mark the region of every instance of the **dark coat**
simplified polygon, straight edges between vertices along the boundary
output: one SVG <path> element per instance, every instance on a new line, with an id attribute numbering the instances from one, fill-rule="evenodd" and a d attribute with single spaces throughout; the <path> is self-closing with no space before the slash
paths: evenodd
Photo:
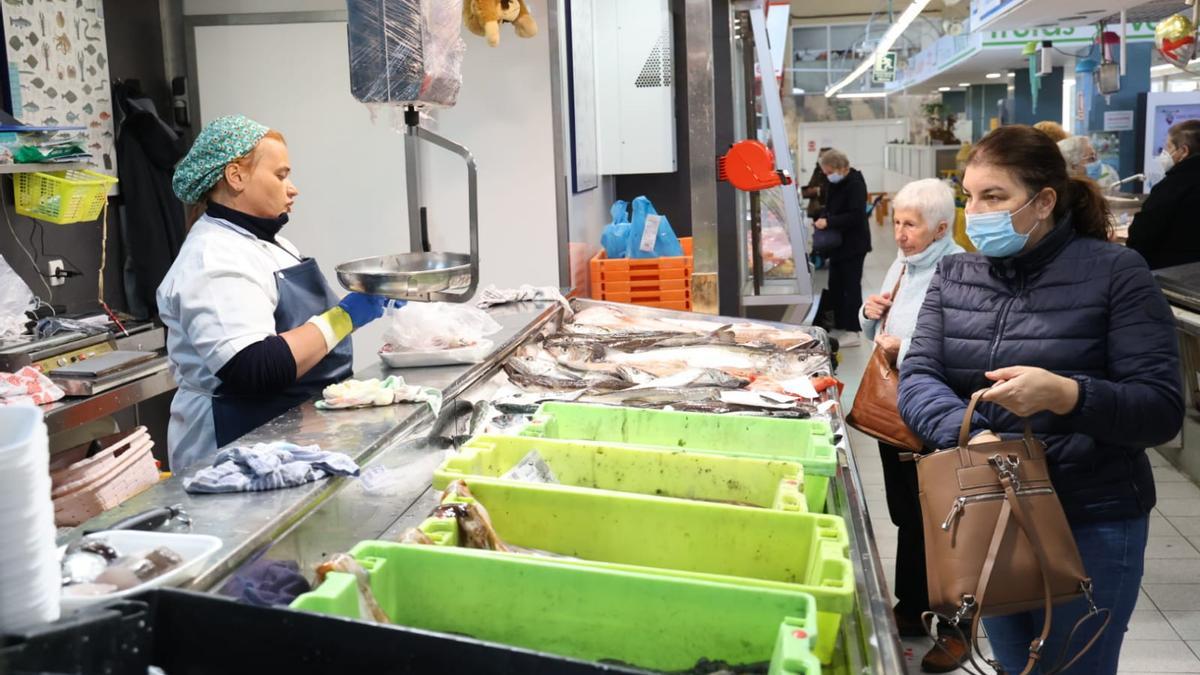
<path id="1" fill-rule="evenodd" d="M 846 177 L 836 184 L 830 182 L 824 213 L 828 223 L 828 228 L 840 232 L 842 236 L 842 244 L 830 254 L 830 259 L 849 258 L 863 256 L 871 250 L 870 234 L 866 210 L 867 202 L 867 187 L 861 172 L 852 167 Z"/>
<path id="2" fill-rule="evenodd" d="M 126 298 L 131 313 L 141 319 L 158 315 L 156 291 L 179 252 L 186 234 L 183 206 L 172 190 L 171 183 L 174 167 L 187 151 L 187 144 L 159 119 L 150 100 L 119 89 L 116 100 L 125 112 L 116 140 L 116 155 L 121 180 L 122 206 L 122 233 L 126 258 L 124 262 Z"/>
<path id="3" fill-rule="evenodd" d="M 1165 177 L 1153 187 L 1141 210 L 1135 217 L 1129 229 L 1128 247 L 1140 253 L 1152 270 L 1200 261 L 1200 158 L 1189 157 L 1168 171 Z"/>
<path id="4" fill-rule="evenodd" d="M 808 183 L 801 188 L 801 197 L 808 199 L 807 210 L 809 217 L 814 219 L 819 217 L 824 207 L 825 194 L 830 184 L 827 177 L 818 163 L 815 167 Z"/>
<path id="5" fill-rule="evenodd" d="M 899 407 L 905 422 L 933 448 L 954 447 L 970 393 L 990 385 L 983 373 L 992 369 L 1019 365 L 1041 367 L 1079 382 L 1079 401 L 1075 410 L 1063 417 L 1045 411 L 1032 417 L 1034 433 L 1046 442 L 1051 477 L 1069 519 L 1074 523 L 1135 517 L 1148 513 L 1157 500 L 1146 448 L 1173 439 L 1183 423 L 1183 404 L 1178 351 L 1172 313 L 1140 255 L 1117 245 L 1076 235 L 1066 218 L 1031 251 L 1013 258 L 990 260 L 976 253 L 944 257 L 926 296 L 901 373 Z M 973 431 L 991 430 L 1013 438 L 1022 431 L 1023 421 L 1000 406 L 981 402 L 972 424 Z"/>

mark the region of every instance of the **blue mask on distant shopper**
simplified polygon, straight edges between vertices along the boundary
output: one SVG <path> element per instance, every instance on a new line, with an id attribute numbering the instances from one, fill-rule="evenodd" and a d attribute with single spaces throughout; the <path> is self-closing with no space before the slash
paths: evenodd
<path id="1" fill-rule="evenodd" d="M 1098 180 L 1101 176 L 1103 172 L 1103 165 L 1099 160 L 1085 164 L 1084 168 L 1088 177 L 1093 180 Z"/>
<path id="2" fill-rule="evenodd" d="M 994 258 L 1009 257 L 1021 251 L 1037 225 L 1026 234 L 1015 232 L 1012 216 L 1026 208 L 1037 197 L 1036 196 L 1014 212 L 1001 211 L 973 214 L 966 214 L 966 233 L 971 242 L 980 253 L 987 257 Z"/>
<path id="3" fill-rule="evenodd" d="M 828 174 L 827 177 L 830 183 L 834 184 L 838 183 L 843 180 L 845 176 L 839 173 Z"/>

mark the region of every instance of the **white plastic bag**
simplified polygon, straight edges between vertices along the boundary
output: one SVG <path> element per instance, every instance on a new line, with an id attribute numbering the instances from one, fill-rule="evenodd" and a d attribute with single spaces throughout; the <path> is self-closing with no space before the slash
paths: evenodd
<path id="1" fill-rule="evenodd" d="M 12 269 L 4 258 L 0 255 L 0 338 L 9 337 L 23 333 L 28 319 L 25 312 L 36 307 L 37 301 L 33 293 L 28 286 Z"/>
<path id="2" fill-rule="evenodd" d="M 397 310 L 388 310 L 389 323 L 384 335 L 385 342 L 396 350 L 427 351 L 431 350 L 454 349 L 472 346 L 483 338 L 501 330 L 501 326 L 484 311 L 468 305 L 447 303 L 425 303 L 413 302 Z"/>

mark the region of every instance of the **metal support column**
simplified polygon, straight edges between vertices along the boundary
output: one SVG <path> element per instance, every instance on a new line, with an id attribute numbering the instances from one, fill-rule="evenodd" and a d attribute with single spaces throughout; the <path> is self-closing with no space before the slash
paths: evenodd
<path id="1" fill-rule="evenodd" d="M 687 77 L 689 172 L 694 264 L 692 284 L 693 311 L 711 314 L 719 313 L 718 280 L 718 228 L 717 213 L 714 80 L 712 27 L 713 19 L 711 0 L 684 0 L 681 5 L 684 12 Z"/>

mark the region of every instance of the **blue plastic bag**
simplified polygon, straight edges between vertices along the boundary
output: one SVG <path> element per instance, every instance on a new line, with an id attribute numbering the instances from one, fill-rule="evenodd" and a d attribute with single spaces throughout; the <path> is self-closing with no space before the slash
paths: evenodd
<path id="1" fill-rule="evenodd" d="M 606 225 L 602 233 L 601 242 L 607 257 L 611 259 L 620 259 L 626 257 L 630 228 L 628 208 L 628 203 L 623 200 L 617 200 L 610 209 L 612 219 L 610 223 Z"/>
<path id="2" fill-rule="evenodd" d="M 628 235 L 627 257 L 634 258 L 677 257 L 683 255 L 683 249 L 666 216 L 657 213 L 649 199 L 644 196 L 639 196 L 634 199 L 632 208 L 633 216 Z"/>

